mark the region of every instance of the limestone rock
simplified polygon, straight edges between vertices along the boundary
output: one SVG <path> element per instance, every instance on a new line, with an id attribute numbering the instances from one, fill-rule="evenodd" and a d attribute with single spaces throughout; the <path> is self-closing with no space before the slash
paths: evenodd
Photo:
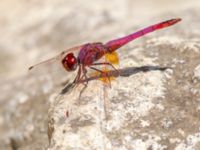
<path id="1" fill-rule="evenodd" d="M 172 149 L 181 150 L 200 149 L 200 118 L 200 82 L 199 77 L 200 55 L 199 2 L 194 0 L 182 2 L 176 0 L 171 3 L 157 0 L 132 2 L 132 0 L 94 1 L 89 0 L 81 1 L 64 0 L 24 1 L 1 0 L 0 5 L 1 12 L 0 17 L 0 30 L 2 37 L 0 41 L 0 92 L 0 148 L 5 149 L 47 149 L 51 150 L 60 149 L 104 149 L 157 150 Z M 83 86 L 68 90 L 65 94 L 59 94 L 65 85 L 69 85 L 76 73 L 66 73 L 61 67 L 59 63 L 45 65 L 32 72 L 27 73 L 27 68 L 33 64 L 53 56 L 65 49 L 78 44 L 93 41 L 105 41 L 131 33 L 141 28 L 173 17 L 182 17 L 184 21 L 174 26 L 151 34 L 131 43 L 119 51 L 121 61 L 119 66 L 124 72 L 112 82 L 112 88 L 106 87 L 98 80 L 89 81 L 88 86 L 79 98 L 79 94 Z M 169 67 L 169 69 L 160 69 L 163 67 Z"/>

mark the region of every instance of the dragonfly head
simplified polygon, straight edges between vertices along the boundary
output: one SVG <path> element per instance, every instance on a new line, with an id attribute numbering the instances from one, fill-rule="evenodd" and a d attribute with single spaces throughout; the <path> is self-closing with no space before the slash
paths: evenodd
<path id="1" fill-rule="evenodd" d="M 77 66 L 78 66 L 78 62 L 76 57 L 75 57 L 73 53 L 69 53 L 62 59 L 62 63 L 64 67 L 67 71 L 72 71 L 76 70 Z"/>

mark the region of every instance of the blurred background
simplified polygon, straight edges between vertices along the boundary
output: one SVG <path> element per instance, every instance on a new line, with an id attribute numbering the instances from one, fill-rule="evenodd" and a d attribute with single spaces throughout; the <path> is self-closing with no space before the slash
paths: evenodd
<path id="1" fill-rule="evenodd" d="M 27 76 L 28 72 L 28 67 L 32 65 L 55 55 L 67 48 L 87 42 L 100 41 L 105 42 L 114 38 L 130 33 L 139 29 L 155 23 L 176 17 L 184 18 L 182 24 L 184 24 L 184 20 L 188 15 L 186 10 L 199 10 L 200 2 L 199 0 L 145 0 L 136 1 L 132 0 L 55 0 L 0 0 L 0 65 L 0 89 L 2 93 L 0 97 L 0 147 L 14 149 L 21 147 L 28 150 L 32 144 L 33 149 L 39 149 L 48 145 L 47 130 L 47 119 L 48 103 L 47 98 L 54 89 L 52 84 L 45 79 L 46 86 L 42 87 L 43 93 L 40 88 L 36 91 L 32 90 L 36 87 L 38 88 L 30 78 L 35 76 Z M 185 32 L 190 32 L 187 27 Z M 22 92 L 27 90 L 26 95 Z M 157 35 L 162 34 L 157 32 Z M 26 102 L 31 99 L 31 102 Z M 39 75 L 41 73 L 35 73 Z"/>
<path id="2" fill-rule="evenodd" d="M 184 18 L 184 16 L 180 16 L 180 12 L 184 9 L 198 7 L 200 4 L 200 0 L 192 0 L 188 1 L 180 0 L 175 0 L 171 1 L 167 0 L 141 0 L 136 2 L 132 0 L 112 0 L 108 1 L 104 0 L 75 0 L 77 1 L 69 0 L 46 0 L 42 1 L 38 0 L 31 0 L 27 1 L 23 0 L 19 1 L 15 0 L 0 0 L 0 31 L 1 35 L 0 46 L 0 75 L 1 79 L 8 79 L 21 76 L 27 73 L 27 68 L 31 65 L 56 54 L 62 50 L 78 44 L 90 41 L 106 41 L 124 34 L 127 33 L 133 32 L 133 29 L 137 29 L 164 20 L 175 17 L 180 17 Z"/>

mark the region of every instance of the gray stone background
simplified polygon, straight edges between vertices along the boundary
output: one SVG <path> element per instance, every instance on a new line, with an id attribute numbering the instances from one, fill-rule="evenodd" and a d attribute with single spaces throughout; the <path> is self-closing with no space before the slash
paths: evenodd
<path id="1" fill-rule="evenodd" d="M 78 0 L 74 1 L 70 0 L 28 0 L 0 0 L 0 76 L 0 149 L 20 150 L 33 149 L 70 149 L 76 150 L 87 149 L 98 150 L 102 149 L 131 150 L 200 150 L 200 37 L 200 0 L 182 0 L 142 0 L 138 1 L 128 0 Z M 79 99 L 79 94 L 81 86 L 68 92 L 63 95 L 59 95 L 64 83 L 72 81 L 76 73 L 68 73 L 63 70 L 60 65 L 55 63 L 42 66 L 32 72 L 28 72 L 27 68 L 31 65 L 51 57 L 67 48 L 87 42 L 100 41 L 105 42 L 111 39 L 125 35 L 152 24 L 169 19 L 179 17 L 183 19 L 179 24 L 136 40 L 125 47 L 119 50 L 120 62 L 119 68 L 149 66 L 172 67 L 164 71 L 156 71 L 140 72 L 127 77 L 118 77 L 112 83 L 112 87 L 105 90 L 101 82 L 96 80 L 89 82 L 88 87 Z M 104 94 L 108 102 L 107 119 L 105 121 L 104 103 Z M 65 116 L 67 111 L 70 116 Z"/>

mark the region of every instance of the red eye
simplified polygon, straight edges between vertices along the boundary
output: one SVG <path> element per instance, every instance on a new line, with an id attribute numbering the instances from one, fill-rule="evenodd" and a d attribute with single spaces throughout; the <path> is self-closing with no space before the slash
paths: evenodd
<path id="1" fill-rule="evenodd" d="M 70 53 L 68 54 L 63 58 L 62 63 L 64 67 L 67 71 L 72 71 L 76 69 L 77 67 L 77 60 L 73 53 Z"/>

